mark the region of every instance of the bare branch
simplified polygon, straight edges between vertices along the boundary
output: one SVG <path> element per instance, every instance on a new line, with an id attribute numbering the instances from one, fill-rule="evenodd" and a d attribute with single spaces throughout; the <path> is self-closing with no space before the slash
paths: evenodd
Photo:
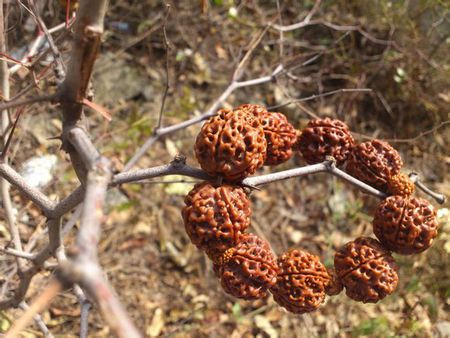
<path id="1" fill-rule="evenodd" d="M 56 205 L 55 205 L 54 209 L 49 211 L 48 217 L 50 217 L 57 218 L 62 216 L 74 208 L 79 204 L 82 202 L 85 192 L 85 188 L 82 186 L 80 186 L 76 189 L 70 194 Z"/>
<path id="2" fill-rule="evenodd" d="M 435 192 L 430 189 L 424 185 L 421 181 L 419 177 L 419 174 L 415 172 L 411 172 L 408 177 L 414 182 L 415 186 L 434 199 L 440 204 L 444 204 L 446 201 L 446 196 L 443 194 Z"/>
<path id="3" fill-rule="evenodd" d="M 77 15 L 75 26 L 75 36 L 71 59 L 68 66 L 66 77 L 60 88 L 61 97 L 64 119 L 68 124 L 75 124 L 80 118 L 82 110 L 82 100 L 84 99 L 94 64 L 100 44 L 101 36 L 103 32 L 103 23 L 108 1 L 106 0 L 93 0 L 89 1 L 81 1 Z"/>
<path id="4" fill-rule="evenodd" d="M 23 252 L 19 229 L 13 211 L 13 207 L 10 192 L 10 186 L 8 181 L 3 178 L 0 178 L 0 191 L 2 203 L 9 229 L 9 231 L 14 248 L 18 252 Z M 3 150 L 0 159 L 1 162 L 7 164 L 8 162 L 8 158 L 7 154 L 10 141 L 13 136 L 15 125 L 10 134 L 10 137 L 6 141 L 6 135 L 8 127 L 11 122 L 8 113 L 6 109 L 1 109 L 1 133 L 4 138 Z M 0 87 L 1 95 L 8 101 L 10 94 L 9 73 L 7 64 L 5 60 L 0 60 Z M 6 55 L 6 22 L 3 10 L 3 0 L 0 0 L 0 52 Z M 17 258 L 16 261 L 19 272 L 23 270 L 24 261 L 20 258 Z"/>
<path id="5" fill-rule="evenodd" d="M 39 314 L 36 314 L 33 318 L 35 323 L 39 328 L 46 338 L 52 338 L 54 337 L 52 333 L 51 333 Z M 25 311 L 29 311 L 29 307 L 26 302 L 21 302 L 19 305 L 20 308 Z"/>
<path id="6" fill-rule="evenodd" d="M 0 252 L 9 255 L 26 259 L 31 260 L 35 259 L 35 255 L 27 252 L 17 250 L 10 248 L 0 248 Z"/>
<path id="7" fill-rule="evenodd" d="M 85 130 L 79 127 L 71 127 L 65 131 L 67 134 L 67 138 L 75 149 L 79 155 L 83 163 L 87 170 L 91 170 L 96 163 L 96 161 L 100 158 L 100 154 L 92 143 L 90 139 Z"/>
<path id="8" fill-rule="evenodd" d="M 39 12 L 36 8 L 34 4 L 34 0 L 27 0 L 31 11 L 34 15 L 36 21 L 40 29 L 43 31 L 49 45 L 49 47 L 52 53 L 56 63 L 55 71 L 55 75 L 58 82 L 62 82 L 65 76 L 65 66 L 62 60 L 61 55 L 49 31 L 41 17 Z"/>
<path id="9" fill-rule="evenodd" d="M 42 32 L 38 32 L 38 36 L 35 39 L 31 44 L 27 53 L 21 58 L 20 63 L 13 66 L 9 69 L 10 74 L 14 74 L 22 67 L 26 67 L 32 64 L 31 60 L 35 57 L 39 50 L 45 38 L 45 34 Z M 49 29 L 48 28 L 48 33 L 52 34 L 66 27 L 64 22 L 58 25 Z"/>
<path id="10" fill-rule="evenodd" d="M 8 165 L 4 163 L 0 163 L 0 176 L 7 180 L 8 182 L 16 188 L 34 203 L 41 209 L 46 216 L 50 216 L 53 209 L 55 205 L 55 203 L 49 199 L 41 192 L 37 189 L 31 186 L 23 179 L 21 175 Z"/>
<path id="11" fill-rule="evenodd" d="M 74 285 L 74 292 L 77 297 L 80 304 L 81 309 L 80 312 L 80 338 L 87 338 L 88 336 L 88 329 L 89 327 L 88 322 L 89 312 L 91 308 L 91 304 L 87 298 L 84 293 L 78 285 Z"/>
<path id="12" fill-rule="evenodd" d="M 388 196 L 386 194 L 349 175 L 343 171 L 335 167 L 333 160 L 327 160 L 322 163 L 291 169 L 269 174 L 245 178 L 241 183 L 243 186 L 254 187 L 282 180 L 323 172 L 327 172 L 355 186 L 362 191 L 369 194 L 382 199 Z M 124 172 L 115 175 L 112 180 L 112 185 L 117 185 L 125 183 L 129 183 L 151 178 L 172 175 L 181 175 L 205 180 L 218 181 L 218 177 L 212 177 L 202 170 L 191 167 L 185 164 L 183 158 L 178 158 L 171 162 L 170 164 L 156 167 L 139 170 Z"/>
<path id="13" fill-rule="evenodd" d="M 172 175 L 181 175 L 200 179 L 214 181 L 218 178 L 212 177 L 205 172 L 203 170 L 191 167 L 185 164 L 185 159 L 182 157 L 176 159 L 169 164 L 156 167 L 139 170 L 123 172 L 115 175 L 113 178 L 112 183 L 114 185 L 118 185 L 142 180 L 157 177 Z"/>
<path id="14" fill-rule="evenodd" d="M 106 158 L 100 157 L 91 164 L 86 183 L 86 191 L 81 218 L 81 225 L 77 236 L 76 245 L 76 257 L 61 264 L 64 279 L 73 283 L 79 284 L 96 302 L 103 314 L 103 317 L 117 337 L 140 337 L 139 333 L 135 327 L 109 284 L 103 276 L 103 272 L 98 264 L 97 249 L 100 233 L 100 226 L 103 219 L 103 206 L 107 188 L 111 179 L 111 164 Z M 85 144 L 87 150 L 94 146 Z M 83 134 L 74 134 L 76 138 Z"/>
<path id="15" fill-rule="evenodd" d="M 163 33 L 163 37 L 164 37 L 163 41 L 165 48 L 166 53 L 165 64 L 165 69 L 166 79 L 165 88 L 163 94 L 158 120 L 157 124 L 155 128 L 156 130 L 160 128 L 162 123 L 162 118 L 164 110 L 166 100 L 168 92 L 170 88 L 169 67 L 169 60 L 170 46 L 169 41 L 167 36 L 166 25 L 167 20 L 169 16 L 171 5 L 166 3 L 166 14 L 164 18 L 162 27 Z"/>
<path id="16" fill-rule="evenodd" d="M 56 280 L 52 280 L 42 293 L 40 293 L 30 306 L 25 312 L 13 325 L 10 330 L 6 333 L 5 338 L 12 338 L 17 337 L 22 330 L 26 328 L 29 324 L 35 317 L 38 314 L 48 307 L 53 299 L 54 299 L 61 290 L 62 286 L 60 282 Z"/>
<path id="17" fill-rule="evenodd" d="M 269 110 L 279 109 L 279 108 L 287 106 L 291 104 L 296 103 L 308 101 L 323 97 L 330 96 L 339 93 L 361 92 L 372 92 L 372 89 L 368 88 L 342 88 L 344 89 L 340 89 L 322 93 L 320 94 L 315 94 L 307 97 L 296 99 L 290 100 L 284 103 L 268 107 L 266 108 Z"/>
<path id="18" fill-rule="evenodd" d="M 281 64 L 274 69 L 270 75 L 246 81 L 238 82 L 231 82 L 221 95 L 210 107 L 205 113 L 177 124 L 155 130 L 154 135 L 149 138 L 137 151 L 124 167 L 124 171 L 131 169 L 154 143 L 161 137 L 201 122 L 215 115 L 217 110 L 220 106 L 236 89 L 244 87 L 252 86 L 273 81 L 284 69 Z"/>
<path id="19" fill-rule="evenodd" d="M 42 95 L 39 96 L 13 100 L 12 101 L 8 101 L 0 104 L 0 110 L 10 109 L 13 108 L 26 105 L 42 102 L 53 101 L 57 99 L 58 99 L 58 95 L 56 93 L 52 94 Z"/>

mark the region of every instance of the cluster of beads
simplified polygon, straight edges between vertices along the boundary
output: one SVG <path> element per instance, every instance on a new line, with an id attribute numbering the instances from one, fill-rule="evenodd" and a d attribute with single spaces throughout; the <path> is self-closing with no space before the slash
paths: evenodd
<path id="1" fill-rule="evenodd" d="M 304 313 L 316 310 L 325 301 L 325 295 L 337 295 L 345 288 L 347 296 L 357 301 L 376 302 L 393 292 L 398 284 L 397 266 L 390 251 L 402 254 L 420 253 L 430 247 L 437 234 L 436 213 L 431 204 L 425 200 L 411 196 L 414 191 L 414 184 L 400 170 L 403 164 L 398 152 L 386 142 L 375 140 L 357 144 L 345 123 L 327 118 L 310 121 L 302 131 L 296 130 L 283 114 L 269 111 L 260 105 L 246 104 L 232 110 L 223 109 L 203 125 L 195 144 L 195 153 L 200 166 L 211 176 L 220 177 L 221 184 L 206 182 L 199 183 L 187 194 L 182 214 L 186 231 L 193 244 L 213 261 L 214 270 L 224 291 L 236 297 L 249 300 L 265 297 L 270 292 L 278 304 L 293 313 Z M 373 231 L 378 240 L 367 237 L 360 237 L 346 244 L 335 253 L 334 269 L 326 269 L 317 256 L 299 249 L 292 249 L 276 257 L 267 241 L 247 231 L 251 221 L 250 200 L 239 182 L 264 165 L 277 165 L 290 159 L 297 148 L 307 163 L 312 164 L 323 162 L 330 156 L 351 175 L 368 184 L 391 195 L 379 204 L 373 220 Z"/>

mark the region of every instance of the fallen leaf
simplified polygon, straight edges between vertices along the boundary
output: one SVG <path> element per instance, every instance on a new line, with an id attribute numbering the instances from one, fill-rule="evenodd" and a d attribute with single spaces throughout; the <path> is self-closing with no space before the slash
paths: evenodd
<path id="1" fill-rule="evenodd" d="M 164 326 L 164 321 L 163 312 L 161 308 L 157 308 L 154 313 L 154 315 L 151 324 L 147 327 L 146 332 L 147 335 L 151 337 L 156 337 L 160 335 Z"/>

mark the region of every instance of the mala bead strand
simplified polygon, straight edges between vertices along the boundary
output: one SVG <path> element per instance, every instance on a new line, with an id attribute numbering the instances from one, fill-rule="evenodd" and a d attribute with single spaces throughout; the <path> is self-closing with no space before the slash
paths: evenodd
<path id="1" fill-rule="evenodd" d="M 203 126 L 196 140 L 195 153 L 201 167 L 220 183 L 202 182 L 195 185 L 185 198 L 182 214 L 186 231 L 192 243 L 213 261 L 213 269 L 224 291 L 237 298 L 249 300 L 263 298 L 270 292 L 277 303 L 288 311 L 298 314 L 308 313 L 318 309 L 327 296 L 336 296 L 344 289 L 348 298 L 366 303 L 375 303 L 394 292 L 398 284 L 397 266 L 390 251 L 406 255 L 421 253 L 430 247 L 437 235 L 436 211 L 428 201 L 413 197 L 415 185 L 405 174 L 400 173 L 403 163 L 397 151 L 386 142 L 375 139 L 357 145 L 344 122 L 327 118 L 313 120 L 299 133 L 282 113 L 269 112 L 262 105 L 246 104 L 232 110 L 222 109 Z M 308 164 L 323 162 L 328 156 L 334 157 L 338 166 L 346 163 L 346 171 L 358 179 L 376 188 L 392 195 L 381 201 L 375 212 L 373 220 L 373 231 L 378 240 L 368 237 L 359 237 L 337 250 L 334 257 L 334 269 L 326 269 L 317 256 L 299 249 L 289 250 L 277 258 L 266 240 L 247 232 L 251 221 L 250 200 L 239 182 L 264 165 L 275 165 L 288 161 L 294 150 L 299 150 Z"/>

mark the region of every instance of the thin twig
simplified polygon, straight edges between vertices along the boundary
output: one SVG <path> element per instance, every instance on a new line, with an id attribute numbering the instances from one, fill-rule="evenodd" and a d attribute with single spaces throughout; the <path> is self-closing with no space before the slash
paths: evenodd
<path id="1" fill-rule="evenodd" d="M 409 177 L 413 182 L 415 185 L 417 187 L 425 193 L 434 199 L 440 204 L 444 204 L 446 201 L 446 196 L 443 194 L 435 192 L 430 189 L 424 185 L 421 181 L 418 173 L 416 172 L 410 172 Z"/>
<path id="2" fill-rule="evenodd" d="M 268 110 L 272 110 L 287 106 L 293 103 L 305 102 L 307 101 L 314 100 L 319 98 L 333 95 L 339 93 L 361 92 L 370 92 L 373 90 L 369 88 L 342 88 L 344 89 L 340 89 L 322 93 L 320 94 L 315 94 L 307 97 L 296 99 L 290 100 L 284 103 L 268 107 L 267 108 Z"/>
<path id="3" fill-rule="evenodd" d="M 28 184 L 24 178 L 11 167 L 4 163 L 0 163 L 0 176 L 8 181 L 12 185 L 22 193 L 40 208 L 46 216 L 50 216 L 50 214 L 55 206 L 55 203 L 52 201 L 40 191 Z"/>
<path id="4" fill-rule="evenodd" d="M 35 257 L 35 255 L 34 254 L 10 248 L 0 248 L 0 252 L 9 255 L 22 258 L 29 260 L 33 260 Z"/>
<path id="5" fill-rule="evenodd" d="M 245 178 L 241 183 L 243 186 L 254 187 L 282 180 L 323 172 L 327 172 L 355 186 L 364 192 L 379 198 L 386 198 L 386 194 L 349 175 L 341 170 L 332 165 L 332 161 L 327 160 L 322 163 L 286 170 L 269 174 Z M 202 170 L 188 166 L 181 160 L 176 159 L 169 164 L 156 167 L 132 171 L 124 172 L 115 175 L 112 180 L 112 185 L 117 185 L 126 183 L 137 182 L 151 178 L 172 175 L 178 175 L 191 177 L 206 180 L 217 181 L 217 177 L 212 177 Z"/>
<path id="6" fill-rule="evenodd" d="M 56 63 L 55 71 L 55 75 L 58 83 L 60 83 L 64 80 L 65 74 L 65 66 L 60 53 L 54 41 L 52 36 L 41 17 L 39 12 L 36 8 L 34 4 L 34 0 L 27 0 L 31 11 L 34 15 L 35 20 L 39 27 L 43 32 L 49 45 L 49 47 L 52 53 Z"/>
<path id="7" fill-rule="evenodd" d="M 161 126 L 162 122 L 162 118 L 165 106 L 167 95 L 170 88 L 169 67 L 170 44 L 167 36 L 166 25 L 167 20 L 169 16 L 171 7 L 170 4 L 166 4 L 166 14 L 164 18 L 162 27 L 163 33 L 163 41 L 165 48 L 166 53 L 165 64 L 165 73 L 166 79 L 165 88 L 163 94 L 160 110 L 157 123 L 155 130 L 158 130 Z"/>
<path id="8" fill-rule="evenodd" d="M 13 210 L 13 206 L 10 193 L 10 185 L 8 181 L 3 178 L 0 178 L 0 185 L 2 205 L 4 210 L 9 231 L 14 248 L 18 252 L 23 252 L 23 250 L 18 225 Z M 1 118 L 1 133 L 3 137 L 4 144 L 2 144 L 3 148 L 1 159 L 2 164 L 7 165 L 8 161 L 7 150 L 9 146 L 9 139 L 6 139 L 6 135 L 7 129 L 11 121 L 8 112 L 5 108 L 0 108 Z M 9 99 L 10 95 L 9 73 L 6 61 L 2 60 L 0 62 L 0 90 L 3 97 L 7 100 Z M 0 0 L 0 52 L 5 53 L 7 48 L 6 43 L 6 30 L 7 20 L 5 20 L 3 9 L 3 0 Z M 22 272 L 25 263 L 21 258 L 17 258 L 16 261 L 19 273 Z M 13 136 L 11 131 L 10 137 Z"/>
<path id="9" fill-rule="evenodd" d="M 155 131 L 155 135 L 151 136 L 136 152 L 124 167 L 124 171 L 131 169 L 153 144 L 161 137 L 166 135 L 186 128 L 190 126 L 201 122 L 215 115 L 217 110 L 220 106 L 235 90 L 239 88 L 257 85 L 273 81 L 284 69 L 282 65 L 277 65 L 270 75 L 246 81 L 238 82 L 232 82 L 224 91 L 221 95 L 210 107 L 207 111 L 200 115 L 177 124 L 159 129 Z"/>
<path id="10" fill-rule="evenodd" d="M 0 104 L 0 110 L 10 109 L 13 108 L 26 105 L 42 102 L 53 101 L 57 99 L 58 95 L 55 93 L 51 94 L 41 95 L 40 96 L 24 98 L 22 99 L 18 99 L 11 101 L 4 102 Z"/>
<path id="11" fill-rule="evenodd" d="M 80 338 L 87 338 L 88 336 L 89 322 L 88 323 L 89 316 L 89 312 L 92 306 L 88 299 L 87 298 L 84 293 L 78 285 L 74 285 L 74 292 L 77 297 L 78 301 L 80 304 Z"/>
<path id="12" fill-rule="evenodd" d="M 39 328 L 46 338 L 52 338 L 54 337 L 52 333 L 50 332 L 48 328 L 44 322 L 42 318 L 39 314 L 36 314 L 33 318 L 35 323 Z M 20 308 L 25 311 L 29 311 L 29 307 L 27 303 L 25 302 L 21 302 L 19 305 Z"/>
<path id="13" fill-rule="evenodd" d="M 11 141 L 14 135 L 14 132 L 16 128 L 19 121 L 21 115 L 23 111 L 23 109 L 21 109 L 17 114 L 16 118 L 12 126 L 11 130 L 7 139 L 5 143 L 2 151 L 0 155 L 0 161 L 1 161 L 5 162 L 7 158 L 8 154 L 9 146 L 10 148 Z M 6 133 L 6 130 L 4 130 L 4 133 Z"/>
<path id="14" fill-rule="evenodd" d="M 27 53 L 21 58 L 20 63 L 13 66 L 9 69 L 10 74 L 14 74 L 22 67 L 27 67 L 31 65 L 31 60 L 35 57 L 39 50 L 45 38 L 45 34 L 42 32 L 38 32 L 38 36 L 35 39 L 31 44 L 29 49 Z M 65 28 L 65 23 L 62 23 L 47 30 L 51 34 L 52 34 L 64 28 Z"/>
<path id="15" fill-rule="evenodd" d="M 45 289 L 37 297 L 27 309 L 23 315 L 14 323 L 10 330 L 7 331 L 5 338 L 11 338 L 18 337 L 19 333 L 26 328 L 29 324 L 35 317 L 38 314 L 48 307 L 49 307 L 51 302 L 57 295 L 61 291 L 62 287 L 61 283 L 57 280 L 53 279 Z"/>

